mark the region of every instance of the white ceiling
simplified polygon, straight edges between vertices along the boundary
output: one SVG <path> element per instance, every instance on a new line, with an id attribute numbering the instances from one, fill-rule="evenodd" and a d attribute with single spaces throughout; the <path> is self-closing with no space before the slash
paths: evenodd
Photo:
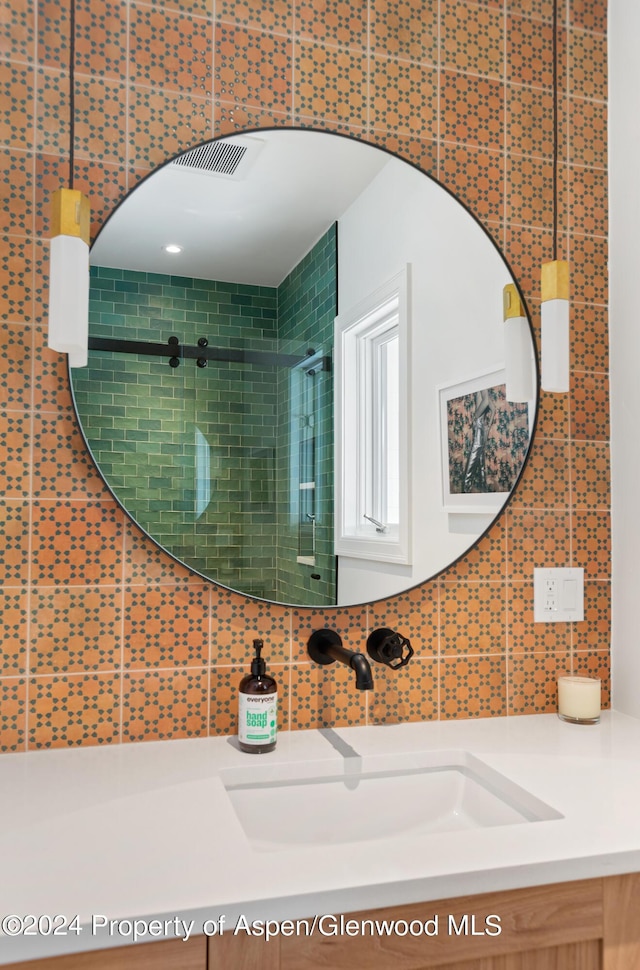
<path id="1" fill-rule="evenodd" d="M 91 251 L 92 264 L 147 272 L 276 287 L 386 164 L 394 160 L 388 153 L 351 139 L 311 130 L 276 129 L 231 137 L 225 140 L 250 144 L 253 162 L 241 180 L 167 165 L 152 174 L 129 195 L 104 226 Z M 170 242 L 184 247 L 181 253 L 171 256 L 162 248 Z"/>

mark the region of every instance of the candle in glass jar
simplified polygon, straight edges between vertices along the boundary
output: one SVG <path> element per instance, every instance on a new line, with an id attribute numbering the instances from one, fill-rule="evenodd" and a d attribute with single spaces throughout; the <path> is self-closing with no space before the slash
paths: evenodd
<path id="1" fill-rule="evenodd" d="M 574 675 L 568 675 L 558 678 L 558 714 L 561 719 L 578 723 L 596 723 L 600 718 L 601 694 L 601 682 L 599 678 L 593 678 Z"/>

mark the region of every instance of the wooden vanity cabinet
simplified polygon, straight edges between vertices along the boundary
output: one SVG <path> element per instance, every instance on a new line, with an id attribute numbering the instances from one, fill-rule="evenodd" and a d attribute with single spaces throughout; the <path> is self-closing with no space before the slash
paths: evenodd
<path id="1" fill-rule="evenodd" d="M 198 936 L 185 941 L 177 940 L 161 941 L 114 948 L 94 950 L 76 954 L 2 965 L 2 970 L 207 970 L 207 954 L 206 937 Z"/>
<path id="2" fill-rule="evenodd" d="M 270 939 L 228 929 L 221 937 L 192 937 L 187 943 L 171 940 L 6 965 L 3 970 L 354 970 L 485 970 L 638 970 L 640 966 L 640 873 L 406 905 L 350 914 L 343 918 L 361 925 L 365 920 L 419 922 L 437 919 L 438 935 L 367 934 L 330 936 L 297 934 Z M 500 916 L 500 935 L 495 930 L 495 916 Z"/>
<path id="3" fill-rule="evenodd" d="M 350 914 L 347 918 L 359 923 L 366 919 L 424 922 L 437 916 L 438 936 L 384 935 L 329 936 L 313 935 L 278 936 L 266 943 L 263 938 L 229 934 L 209 939 L 209 970 L 354 970 L 476 970 L 640 970 L 640 875 L 634 874 L 458 898 Z M 495 923 L 486 917 L 500 916 L 501 935 L 494 935 Z"/>

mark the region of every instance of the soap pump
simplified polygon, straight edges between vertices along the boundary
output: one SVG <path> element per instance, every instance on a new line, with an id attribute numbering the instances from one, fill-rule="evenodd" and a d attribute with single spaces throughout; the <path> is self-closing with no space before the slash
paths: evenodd
<path id="1" fill-rule="evenodd" d="M 266 673 L 266 663 L 261 654 L 264 645 L 262 639 L 254 639 L 253 644 L 255 655 L 251 662 L 251 672 L 240 681 L 239 692 L 238 739 L 241 750 L 251 753 L 264 753 L 274 750 L 276 743 L 277 719 L 277 684 L 273 677 Z"/>

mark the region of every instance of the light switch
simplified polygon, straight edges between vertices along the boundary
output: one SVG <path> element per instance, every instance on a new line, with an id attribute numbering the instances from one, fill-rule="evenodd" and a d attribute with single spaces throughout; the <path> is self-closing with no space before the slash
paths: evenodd
<path id="1" fill-rule="evenodd" d="M 584 570 L 580 568 L 534 568 L 534 622 L 556 622 L 579 621 L 584 620 Z"/>

